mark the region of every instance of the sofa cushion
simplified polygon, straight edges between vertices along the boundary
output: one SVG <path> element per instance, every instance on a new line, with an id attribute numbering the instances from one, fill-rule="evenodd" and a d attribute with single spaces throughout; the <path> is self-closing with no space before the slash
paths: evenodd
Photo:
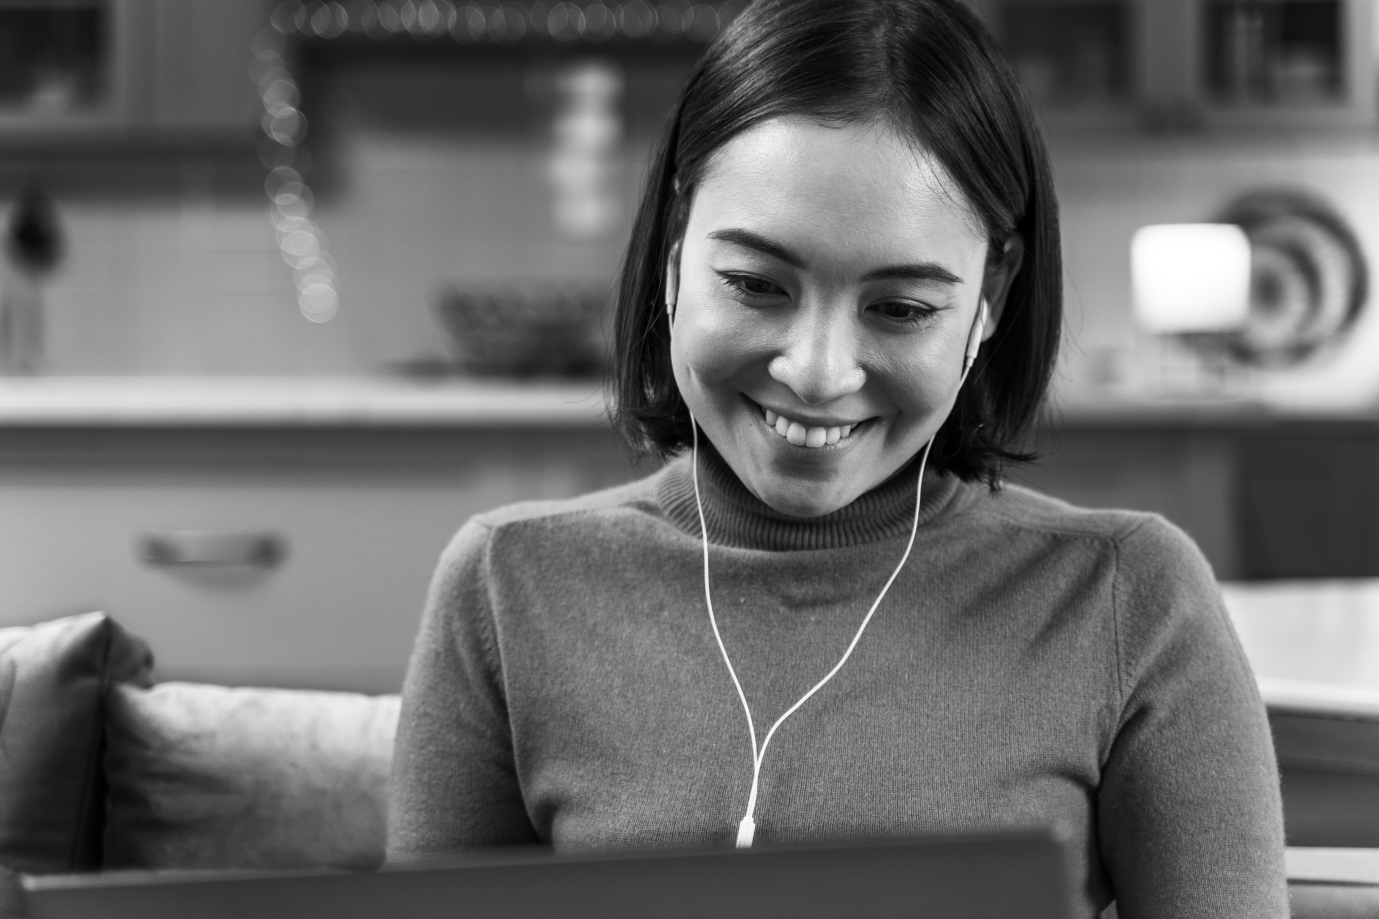
<path id="1" fill-rule="evenodd" d="M 382 862 L 386 837 L 386 792 L 399 707 L 399 697 L 272 689 L 237 689 L 189 683 L 165 683 L 152 687 L 116 686 L 108 703 L 106 767 L 110 795 L 105 838 L 106 868 L 374 867 Z"/>
<path id="2" fill-rule="evenodd" d="M 117 680 L 146 685 L 151 681 L 152 655 L 146 645 L 123 630 L 103 613 L 88 613 L 31 626 L 0 629 L 0 864 L 30 872 L 69 871 L 99 867 L 104 793 L 100 771 L 104 699 L 108 686 Z"/>

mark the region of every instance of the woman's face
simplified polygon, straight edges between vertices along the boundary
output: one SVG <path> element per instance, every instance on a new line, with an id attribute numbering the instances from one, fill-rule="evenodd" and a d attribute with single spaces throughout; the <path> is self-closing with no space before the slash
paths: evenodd
<path id="1" fill-rule="evenodd" d="M 884 126 L 824 127 L 802 118 L 786 117 L 765 122 L 735 137 L 717 152 L 693 198 L 685 235 L 669 275 L 667 302 L 675 304 L 671 350 L 675 382 L 699 425 L 746 487 L 766 504 L 785 513 L 808 518 L 837 510 L 893 475 L 937 432 L 954 404 L 967 345 L 983 294 L 991 301 L 985 336 L 993 333 L 1009 280 L 1020 265 L 1019 243 L 1008 247 L 1003 264 L 988 273 L 986 232 L 942 167 L 924 151 Z"/>

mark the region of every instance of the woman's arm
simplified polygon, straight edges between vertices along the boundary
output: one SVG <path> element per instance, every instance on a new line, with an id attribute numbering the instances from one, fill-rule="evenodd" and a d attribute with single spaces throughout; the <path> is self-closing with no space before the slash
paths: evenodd
<path id="1" fill-rule="evenodd" d="M 473 520 L 462 528 L 443 554 L 433 581 L 405 681 L 389 796 L 388 861 L 405 861 L 447 854 L 468 848 L 533 843 L 538 841 L 527 816 L 515 771 L 512 742 L 494 633 L 493 609 L 488 589 L 489 529 Z"/>
<path id="2" fill-rule="evenodd" d="M 1277 769 L 1266 717 L 1249 665 L 1231 626 L 1209 567 L 1189 538 L 1156 517 L 1119 542 L 1115 608 L 1121 676 L 1122 716 L 1104 765 L 1099 793 L 1099 832 L 1102 854 L 1116 893 L 1120 919 L 1188 919 L 1192 917 L 1288 918 L 1289 913 L 1283 858 L 1282 817 Z"/>

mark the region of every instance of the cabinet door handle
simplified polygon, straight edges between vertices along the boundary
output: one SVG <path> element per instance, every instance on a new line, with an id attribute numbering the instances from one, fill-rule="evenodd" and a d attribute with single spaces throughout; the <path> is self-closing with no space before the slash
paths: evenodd
<path id="1" fill-rule="evenodd" d="M 286 540 L 280 535 L 269 532 L 237 532 L 198 530 L 183 530 L 145 533 L 137 541 L 137 554 L 147 564 L 162 566 L 233 566 L 267 568 L 275 567 L 285 558 L 287 551 Z"/>

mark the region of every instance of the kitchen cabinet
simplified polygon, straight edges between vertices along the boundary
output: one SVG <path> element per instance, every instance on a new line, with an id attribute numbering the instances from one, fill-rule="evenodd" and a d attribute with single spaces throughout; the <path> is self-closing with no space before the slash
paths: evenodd
<path id="1" fill-rule="evenodd" d="M 975 5 L 1005 45 L 1052 128 L 1144 125 L 1159 130 L 1364 128 L 1376 125 L 1376 36 L 1372 0 L 977 0 Z"/>
<path id="2" fill-rule="evenodd" d="M 253 142 L 261 106 L 249 72 L 252 39 L 269 21 L 266 0 L 70 0 L 57 4 L 42 0 L 13 0 L 0 5 L 0 45 L 13 45 L 0 68 L 0 146 L 203 140 Z"/>
<path id="3" fill-rule="evenodd" d="M 0 7 L 0 42 L 4 42 L 4 91 L 0 98 L 0 137 L 6 140 L 36 136 L 67 137 L 118 132 L 130 126 L 150 89 L 146 61 L 150 53 L 148 5 L 138 0 L 93 0 L 71 4 L 35 3 L 7 3 Z"/>
<path id="4" fill-rule="evenodd" d="M 1119 507 L 1160 513 L 1184 529 L 1198 544 L 1220 579 L 1258 580 L 1379 577 L 1379 419 L 1362 416 L 1328 418 L 1280 415 L 1249 405 L 1207 407 L 1184 405 L 1173 411 L 1121 409 L 1070 411 L 1038 429 L 1030 442 L 1040 461 L 1013 471 L 1012 479 L 1080 505 L 1096 507 Z"/>
<path id="5" fill-rule="evenodd" d="M 506 394 L 469 387 L 180 381 L 173 384 L 35 381 L 28 388 L 11 380 L 0 394 L 0 626 L 29 623 L 89 610 L 105 610 L 153 646 L 160 678 L 382 692 L 399 690 L 433 568 L 448 539 L 473 514 L 519 500 L 569 497 L 642 475 L 631 465 L 587 386 L 537 387 Z M 275 554 L 243 550 L 264 539 L 276 546 Z"/>
<path id="6" fill-rule="evenodd" d="M 1250 432 L 1240 438 L 1237 445 L 1237 530 L 1240 535 L 1242 577 L 1253 579 L 1355 578 L 1379 576 L 1379 425 L 1312 421 Z"/>
<path id="7" fill-rule="evenodd" d="M 243 685 L 301 686 L 378 692 L 399 690 L 433 567 L 451 535 L 473 514 L 519 500 L 572 496 L 632 475 L 610 433 L 517 431 L 286 431 L 218 429 L 214 431 L 6 432 L 0 462 L 0 623 L 10 626 L 100 608 L 149 642 L 157 655 L 159 676 Z M 281 559 L 256 564 L 246 556 L 150 562 L 148 540 L 205 540 L 212 533 L 223 539 L 267 537 L 281 546 Z"/>
<path id="8" fill-rule="evenodd" d="M 154 0 L 154 92 L 150 116 L 156 132 L 164 134 L 199 134 L 209 132 L 254 138 L 263 107 L 248 68 L 252 60 L 251 41 L 267 25 L 269 8 L 265 0 Z"/>

